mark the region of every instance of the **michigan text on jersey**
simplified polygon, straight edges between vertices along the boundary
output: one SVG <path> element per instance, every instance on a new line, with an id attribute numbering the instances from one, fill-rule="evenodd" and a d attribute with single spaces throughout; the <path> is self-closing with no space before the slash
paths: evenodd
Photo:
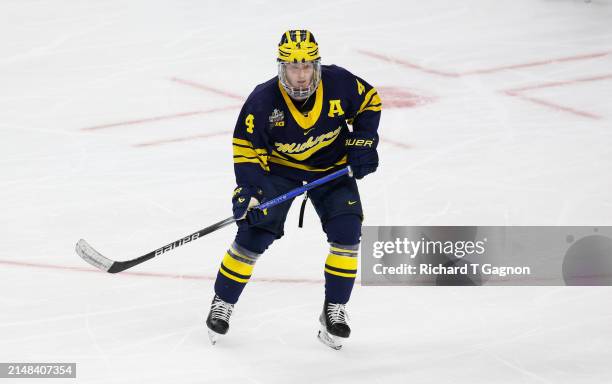
<path id="1" fill-rule="evenodd" d="M 339 127 L 335 130 L 316 137 L 309 137 L 307 141 L 303 143 L 281 143 L 275 142 L 274 144 L 278 152 L 289 155 L 296 160 L 302 160 L 306 159 L 319 150 L 329 145 L 335 141 L 339 135 L 343 127 Z"/>

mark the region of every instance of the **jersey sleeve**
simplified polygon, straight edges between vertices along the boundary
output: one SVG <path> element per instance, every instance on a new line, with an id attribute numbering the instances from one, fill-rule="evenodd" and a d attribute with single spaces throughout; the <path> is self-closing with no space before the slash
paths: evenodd
<path id="1" fill-rule="evenodd" d="M 239 115 L 234 131 L 232 141 L 234 169 L 236 181 L 237 185 L 245 185 L 262 186 L 264 175 L 269 172 L 268 157 L 269 153 L 266 144 L 266 122 L 255 106 L 248 98 Z"/>
<path id="2" fill-rule="evenodd" d="M 377 135 L 378 128 L 382 109 L 382 102 L 375 87 L 374 87 L 361 78 L 352 74 L 347 71 L 347 87 L 351 104 L 353 107 L 352 116 L 346 121 L 353 126 L 353 131 L 365 131 Z"/>

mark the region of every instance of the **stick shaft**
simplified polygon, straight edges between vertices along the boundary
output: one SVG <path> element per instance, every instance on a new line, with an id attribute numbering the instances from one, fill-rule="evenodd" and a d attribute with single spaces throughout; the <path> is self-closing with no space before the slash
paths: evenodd
<path id="1" fill-rule="evenodd" d="M 146 261 L 198 239 L 221 228 L 236 222 L 235 217 L 229 217 L 173 242 L 160 247 L 155 250 L 134 259 L 123 261 L 114 261 L 107 258 L 98 252 L 85 241 L 82 239 L 77 242 L 76 251 L 85 261 L 98 268 L 106 271 L 110 273 L 117 273 L 133 267 Z M 352 175 L 350 167 L 348 166 L 342 169 L 294 189 L 286 193 L 259 205 L 258 209 L 266 209 L 282 203 L 299 195 L 311 189 L 347 174 Z"/>
<path id="2" fill-rule="evenodd" d="M 275 198 L 261 204 L 256 208 L 263 210 L 272 207 L 297 196 L 311 189 L 335 179 L 340 177 L 351 173 L 350 167 L 348 166 L 335 172 L 320 178 L 288 192 Z"/>
<path id="3" fill-rule="evenodd" d="M 116 273 L 130 268 L 169 251 L 186 244 L 197 239 L 233 223 L 236 221 L 232 216 L 216 223 L 173 242 L 165 245 L 157 249 L 135 259 L 119 262 L 114 262 L 108 271 L 110 273 Z"/>

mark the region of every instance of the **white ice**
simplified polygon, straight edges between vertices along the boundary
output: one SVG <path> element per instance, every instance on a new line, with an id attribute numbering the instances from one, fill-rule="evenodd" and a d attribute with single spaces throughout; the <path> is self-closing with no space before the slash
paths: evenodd
<path id="1" fill-rule="evenodd" d="M 323 266 L 327 245 L 312 207 L 307 211 L 305 228 L 297 229 L 297 203 L 286 223 L 286 235 L 264 255 L 237 306 L 228 336 L 213 348 L 208 342 L 204 323 L 219 262 L 235 231 L 229 227 L 117 276 L 97 272 L 74 254 L 74 244 L 81 236 L 110 258 L 132 258 L 230 215 L 229 197 L 234 184 L 229 140 L 241 101 L 255 85 L 275 76 L 275 48 L 283 30 L 299 27 L 311 29 L 316 35 L 324 62 L 342 65 L 380 88 L 385 107 L 381 124 L 380 171 L 359 182 L 368 225 L 612 225 L 612 108 L 612 2 L 603 0 L 431 1 L 303 1 L 206 2 L 202 1 L 5 1 L 0 6 L 0 362 L 78 362 L 77 383 L 609 383 L 611 379 L 612 308 L 610 288 L 526 287 L 355 287 L 349 307 L 353 336 L 341 352 L 328 349 L 316 340 L 317 318 L 323 301 Z M 408 108 L 392 108 L 392 92 L 409 93 L 431 102 Z M 518 97 L 503 92 L 523 88 Z"/>

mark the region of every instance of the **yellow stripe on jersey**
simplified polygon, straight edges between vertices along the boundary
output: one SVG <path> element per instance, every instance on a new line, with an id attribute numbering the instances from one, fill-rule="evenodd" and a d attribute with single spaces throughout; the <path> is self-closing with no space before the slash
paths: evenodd
<path id="1" fill-rule="evenodd" d="M 366 109 L 369 107 L 375 107 L 380 108 L 381 106 L 381 100 L 375 88 L 372 88 L 371 90 L 367 92 L 361 105 L 357 113 L 357 114 L 361 113 L 366 110 L 375 110 L 373 109 Z"/>
<path id="2" fill-rule="evenodd" d="M 267 153 L 257 151 L 251 148 L 248 148 L 236 145 L 233 145 L 233 156 L 241 156 L 249 158 L 259 158 L 264 164 L 267 163 Z"/>
<path id="3" fill-rule="evenodd" d="M 268 159 L 270 163 L 273 163 L 298 169 L 315 172 L 322 172 L 330 170 L 339 165 L 347 164 L 347 157 L 346 155 L 340 160 L 333 165 L 329 167 L 323 168 L 318 168 L 307 165 L 294 162 L 285 159 L 281 157 L 283 155 L 279 155 L 275 150 Z"/>
<path id="4" fill-rule="evenodd" d="M 264 148 L 253 148 L 253 145 L 250 141 L 242 139 L 237 138 L 233 138 L 231 143 L 241 146 L 252 148 L 256 153 L 261 154 L 267 154 L 267 150 Z"/>
<path id="5" fill-rule="evenodd" d="M 253 146 L 251 142 L 247 140 L 237 138 L 233 138 L 232 141 L 233 144 L 237 144 L 250 147 L 252 148 Z"/>
<path id="6" fill-rule="evenodd" d="M 363 109 L 361 112 L 366 111 L 373 111 L 375 112 L 380 111 L 382 110 L 382 106 L 380 105 L 376 106 L 371 106 Z"/>
<path id="7" fill-rule="evenodd" d="M 320 82 L 316 90 L 315 97 L 315 103 L 313 109 L 305 116 L 297 109 L 279 81 L 278 85 L 284 100 L 289 109 L 292 116 L 299 126 L 306 130 L 311 128 L 316 123 L 320 116 L 322 110 L 323 100 L 323 81 Z"/>
<path id="8" fill-rule="evenodd" d="M 245 140 L 241 139 L 233 138 L 233 151 L 234 163 L 252 163 L 259 164 L 264 171 L 269 171 L 267 150 L 264 148 L 253 148 L 252 142 Z"/>
<path id="9" fill-rule="evenodd" d="M 374 93 L 376 93 L 377 92 L 375 88 L 373 88 L 369 90 L 364 97 L 364 99 L 359 109 L 359 111 L 366 107 Z"/>

